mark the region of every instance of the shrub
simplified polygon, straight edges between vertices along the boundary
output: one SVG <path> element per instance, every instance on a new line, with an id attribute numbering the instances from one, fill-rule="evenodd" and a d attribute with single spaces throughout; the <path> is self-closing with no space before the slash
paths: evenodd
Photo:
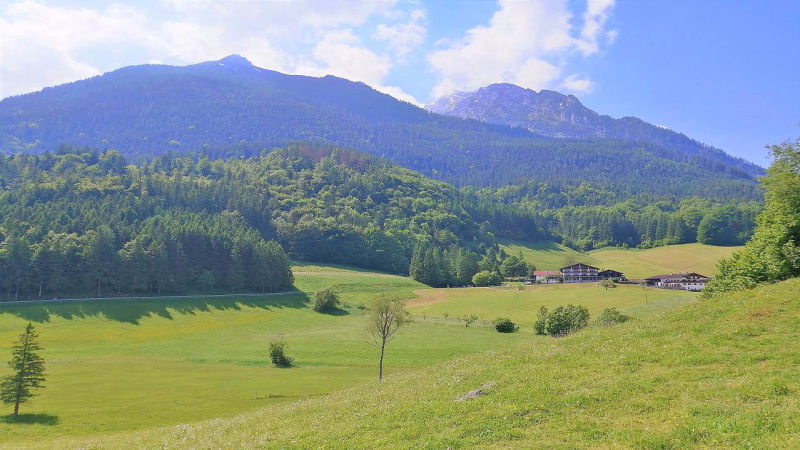
<path id="1" fill-rule="evenodd" d="M 626 322 L 631 317 L 622 313 L 614 307 L 606 308 L 606 309 L 597 317 L 596 322 L 597 324 L 603 326 L 609 326 L 614 324 Z"/>
<path id="2" fill-rule="evenodd" d="M 548 311 L 545 306 L 541 306 L 538 313 L 537 317 L 537 321 L 535 323 L 534 328 L 535 334 L 542 335 L 546 334 L 546 327 Z"/>
<path id="3" fill-rule="evenodd" d="M 503 333 L 511 333 L 517 331 L 518 327 L 508 318 L 499 318 L 494 321 L 494 325 L 497 331 Z"/>
<path id="4" fill-rule="evenodd" d="M 283 368 L 287 367 L 291 367 L 294 359 L 286 354 L 286 343 L 282 340 L 273 340 L 270 344 L 269 351 L 269 355 L 271 362 L 273 366 Z"/>
<path id="5" fill-rule="evenodd" d="M 479 272 L 474 275 L 472 279 L 472 283 L 476 286 L 496 286 L 501 284 L 502 280 L 500 276 L 497 273 L 485 270 Z"/>
<path id="6" fill-rule="evenodd" d="M 565 307 L 559 306 L 548 314 L 546 322 L 545 329 L 550 336 L 563 336 L 583 328 L 588 324 L 590 316 L 585 306 L 575 306 L 570 304 Z"/>
<path id="7" fill-rule="evenodd" d="M 312 298 L 312 306 L 315 311 L 322 312 L 328 312 L 334 310 L 341 303 L 338 296 L 332 287 L 329 287 L 315 292 Z"/>

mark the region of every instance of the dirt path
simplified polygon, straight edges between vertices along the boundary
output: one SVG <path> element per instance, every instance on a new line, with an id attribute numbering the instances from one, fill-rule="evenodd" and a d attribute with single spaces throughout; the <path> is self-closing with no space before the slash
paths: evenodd
<path id="1" fill-rule="evenodd" d="M 412 292 L 418 297 L 408 300 L 405 304 L 410 307 L 432 304 L 447 301 L 447 294 L 445 290 L 441 289 L 420 289 Z"/>

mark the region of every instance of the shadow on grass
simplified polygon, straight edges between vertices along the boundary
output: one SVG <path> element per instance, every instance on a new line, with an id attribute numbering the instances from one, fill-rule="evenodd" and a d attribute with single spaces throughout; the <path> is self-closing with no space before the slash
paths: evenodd
<path id="1" fill-rule="evenodd" d="M 334 316 L 342 316 L 350 314 L 347 310 L 341 308 L 335 307 L 331 308 L 329 308 L 323 311 L 319 311 L 319 313 Z"/>
<path id="2" fill-rule="evenodd" d="M 35 424 L 53 426 L 58 424 L 58 417 L 52 415 L 39 413 L 41 414 L 20 414 L 16 417 L 12 414 L 2 416 L 2 422 L 10 424 Z"/>
<path id="3" fill-rule="evenodd" d="M 303 292 L 298 291 L 282 294 L 255 296 L 205 297 L 191 298 L 139 298 L 100 300 L 85 300 L 60 303 L 40 303 L 0 304 L 0 312 L 15 315 L 26 320 L 40 323 L 49 321 L 53 317 L 71 319 L 93 317 L 105 317 L 111 320 L 133 324 L 138 324 L 142 318 L 154 315 L 172 320 L 172 314 L 193 314 L 218 310 L 237 310 L 247 307 L 268 310 L 288 308 L 298 309 L 306 307 L 308 296 Z"/>

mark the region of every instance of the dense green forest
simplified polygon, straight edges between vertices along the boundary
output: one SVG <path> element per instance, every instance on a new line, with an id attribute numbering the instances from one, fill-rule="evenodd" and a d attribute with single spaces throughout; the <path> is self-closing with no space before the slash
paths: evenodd
<path id="1" fill-rule="evenodd" d="M 514 259 L 499 253 L 496 236 L 527 240 L 557 239 L 581 249 L 613 244 L 643 246 L 692 241 L 698 237 L 739 242 L 749 234 L 748 219 L 759 207 L 755 204 L 721 204 L 695 199 L 649 204 L 618 200 L 611 192 L 585 185 L 552 190 L 533 183 L 500 189 L 457 188 L 360 152 L 310 145 L 298 145 L 246 159 L 212 160 L 200 155 L 165 155 L 140 165 L 129 164 L 118 151 L 96 152 L 64 145 L 56 154 L 0 156 L 0 262 L 3 275 L 0 293 L 3 298 L 201 292 L 266 292 L 291 288 L 292 277 L 287 258 L 344 264 L 410 275 L 432 285 L 467 284 L 478 270 L 509 276 Z"/>
<path id="2" fill-rule="evenodd" d="M 793 142 L 788 142 L 770 147 L 774 160 L 762 182 L 766 190 L 764 210 L 757 218 L 757 224 L 752 238 L 741 251 L 736 252 L 729 258 L 722 260 L 719 265 L 719 274 L 704 291 L 704 295 L 710 296 L 727 291 L 754 287 L 759 284 L 772 282 L 800 276 L 800 137 Z"/>
<path id="3" fill-rule="evenodd" d="M 665 199 L 650 195 L 642 195 L 627 197 L 616 192 L 586 183 L 556 187 L 546 183 L 530 181 L 524 183 L 493 189 L 462 188 L 462 193 L 471 197 L 485 209 L 499 208 L 503 205 L 511 206 L 516 214 L 530 217 L 555 240 L 567 246 L 584 251 L 609 246 L 646 248 L 655 246 L 696 242 L 714 245 L 740 245 L 748 240 L 755 225 L 755 218 L 762 208 L 762 203 L 754 201 L 731 201 L 723 203 L 697 197 Z M 503 229 L 504 236 L 520 239 L 511 229 Z"/>
<path id="4" fill-rule="evenodd" d="M 620 120 L 618 139 L 592 138 L 548 138 L 522 129 L 436 115 L 373 90 L 367 85 L 329 76 L 321 78 L 287 75 L 255 67 L 241 56 L 183 67 L 148 65 L 123 68 L 103 75 L 0 101 L 0 152 L 43 153 L 65 142 L 100 149 L 116 148 L 132 162 L 141 163 L 168 152 L 199 152 L 214 160 L 258 156 L 265 150 L 305 141 L 368 152 L 459 188 L 468 185 L 498 187 L 522 182 L 533 177 L 556 187 L 587 182 L 629 196 L 644 194 L 682 198 L 698 196 L 719 201 L 760 200 L 761 194 L 754 179 L 764 172 L 760 167 L 660 128 L 664 139 L 652 139 L 636 131 L 640 121 Z"/>

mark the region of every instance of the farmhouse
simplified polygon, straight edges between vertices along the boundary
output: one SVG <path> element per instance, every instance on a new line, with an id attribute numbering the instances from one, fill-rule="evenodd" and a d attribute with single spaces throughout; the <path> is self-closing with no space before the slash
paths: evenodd
<path id="1" fill-rule="evenodd" d="M 711 278 L 695 273 L 676 273 L 674 274 L 656 275 L 645 279 L 646 285 L 667 289 L 680 289 L 692 291 L 699 291 L 703 289 Z"/>
<path id="2" fill-rule="evenodd" d="M 598 276 L 603 280 L 622 281 L 626 279 L 623 273 L 609 269 L 598 272 Z"/>
<path id="3" fill-rule="evenodd" d="M 564 283 L 570 283 L 591 282 L 600 281 L 601 279 L 598 274 L 599 269 L 596 267 L 581 263 L 577 263 L 561 268 L 560 270 Z"/>
<path id="4" fill-rule="evenodd" d="M 537 283 L 549 284 L 560 283 L 562 279 L 562 274 L 558 271 L 534 271 L 533 274 Z"/>

